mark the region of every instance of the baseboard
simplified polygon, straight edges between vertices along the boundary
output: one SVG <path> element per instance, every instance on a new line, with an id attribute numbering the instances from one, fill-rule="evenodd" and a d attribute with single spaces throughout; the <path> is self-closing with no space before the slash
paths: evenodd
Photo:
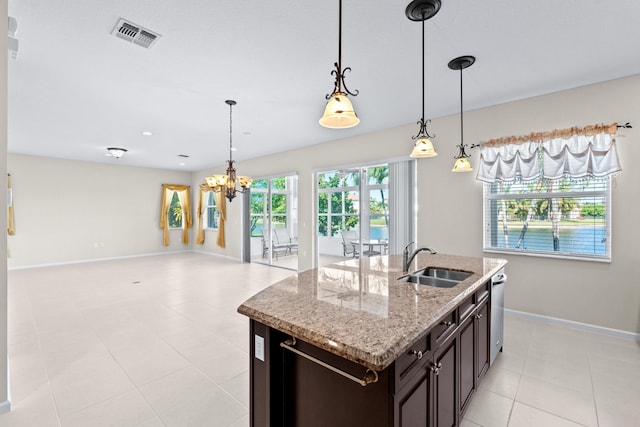
<path id="1" fill-rule="evenodd" d="M 0 403 L 0 414 L 6 413 L 11 411 L 11 402 L 8 400 L 7 400 Z"/>
<path id="2" fill-rule="evenodd" d="M 550 323 L 575 329 L 598 333 L 611 336 L 640 342 L 640 334 L 616 329 L 610 328 L 563 319 L 525 312 L 508 309 L 504 309 L 505 315 L 520 318 L 546 323 Z"/>
<path id="3" fill-rule="evenodd" d="M 192 250 L 188 251 L 191 252 L 205 255 L 217 257 L 229 260 L 238 261 L 240 261 L 239 258 L 226 255 L 219 254 L 217 253 L 199 250 Z"/>
<path id="4" fill-rule="evenodd" d="M 19 270 L 37 268 L 44 267 L 59 266 L 93 262 L 108 261 L 116 260 L 121 259 L 127 259 L 143 257 L 164 255 L 195 252 L 191 250 L 178 250 L 180 251 L 175 251 L 152 253 L 138 254 L 134 255 L 100 258 L 96 258 L 83 260 L 79 260 L 59 262 L 51 263 L 39 264 L 20 266 L 8 267 L 7 271 Z"/>

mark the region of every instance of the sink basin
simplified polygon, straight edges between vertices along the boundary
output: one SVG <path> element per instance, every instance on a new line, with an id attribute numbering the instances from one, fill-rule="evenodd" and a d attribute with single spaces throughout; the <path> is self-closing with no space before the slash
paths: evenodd
<path id="1" fill-rule="evenodd" d="M 471 275 L 471 273 L 460 271 L 436 268 L 427 268 L 399 279 L 400 281 L 424 285 L 441 288 L 452 288 Z"/>
<path id="2" fill-rule="evenodd" d="M 469 277 L 472 273 L 461 271 L 452 270 L 446 269 L 429 267 L 421 271 L 413 273 L 415 275 L 425 276 L 440 279 L 455 281 L 460 281 L 464 280 Z"/>

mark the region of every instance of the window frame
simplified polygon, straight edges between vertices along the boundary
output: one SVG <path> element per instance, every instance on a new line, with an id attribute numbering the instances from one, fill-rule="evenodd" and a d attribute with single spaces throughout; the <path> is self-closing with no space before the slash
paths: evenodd
<path id="1" fill-rule="evenodd" d="M 605 184 L 605 189 L 574 191 L 540 191 L 528 193 L 501 194 L 491 193 L 491 183 L 483 183 L 483 252 L 539 257 L 557 259 L 564 259 L 612 263 L 612 188 L 611 177 L 601 178 Z M 558 199 L 565 198 L 585 198 L 592 197 L 605 198 L 605 216 L 604 220 L 605 234 L 605 251 L 604 255 L 571 252 L 567 251 L 550 251 L 516 248 L 502 248 L 491 246 L 492 236 L 491 232 L 492 228 L 491 200 L 546 199 L 554 198 Z M 537 184 L 545 178 L 540 177 L 536 180 L 528 181 L 533 184 Z M 499 229 L 499 222 L 495 228 Z M 582 178 L 576 178 L 577 182 Z"/>
<path id="2" fill-rule="evenodd" d="M 184 207 L 183 207 L 177 190 L 172 190 L 171 200 L 167 214 L 167 225 L 169 230 L 178 230 L 178 229 L 182 230 L 184 225 Z M 172 221 L 173 216 L 172 207 L 174 199 L 175 197 L 177 200 L 177 204 L 181 207 L 182 214 L 179 225 L 172 225 L 173 219 Z"/>
<path id="3" fill-rule="evenodd" d="M 215 198 L 214 192 L 215 191 L 211 190 L 206 193 L 206 203 L 204 207 L 204 215 L 203 221 L 205 230 L 219 230 L 220 224 L 220 211 L 216 203 Z M 214 222 L 215 226 L 211 227 L 209 226 L 210 220 L 210 209 L 213 209 Z"/>

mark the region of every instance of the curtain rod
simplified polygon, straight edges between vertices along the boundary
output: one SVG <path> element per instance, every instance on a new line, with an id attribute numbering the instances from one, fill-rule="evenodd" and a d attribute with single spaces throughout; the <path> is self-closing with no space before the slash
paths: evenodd
<path id="1" fill-rule="evenodd" d="M 620 128 L 633 128 L 629 122 L 619 125 L 615 122 L 610 125 L 590 125 L 582 127 L 575 126 L 567 129 L 556 129 L 552 131 L 542 132 L 534 132 L 526 135 L 503 137 L 481 142 L 479 146 L 492 146 L 492 147 L 505 145 L 520 144 L 528 141 L 535 142 L 543 142 L 543 140 L 559 137 L 565 137 L 578 134 L 590 135 L 603 132 L 613 134 Z"/>

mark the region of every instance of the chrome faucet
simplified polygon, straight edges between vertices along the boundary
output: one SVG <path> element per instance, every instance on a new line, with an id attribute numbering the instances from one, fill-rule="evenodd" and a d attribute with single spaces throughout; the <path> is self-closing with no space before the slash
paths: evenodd
<path id="1" fill-rule="evenodd" d="M 436 254 L 438 252 L 431 248 L 426 247 L 422 247 L 415 250 L 413 252 L 410 256 L 409 253 L 409 247 L 415 243 L 411 242 L 405 246 L 403 253 L 403 259 L 402 263 L 403 267 L 403 272 L 408 272 L 410 266 L 413 260 L 419 252 L 427 251 L 432 254 Z"/>

